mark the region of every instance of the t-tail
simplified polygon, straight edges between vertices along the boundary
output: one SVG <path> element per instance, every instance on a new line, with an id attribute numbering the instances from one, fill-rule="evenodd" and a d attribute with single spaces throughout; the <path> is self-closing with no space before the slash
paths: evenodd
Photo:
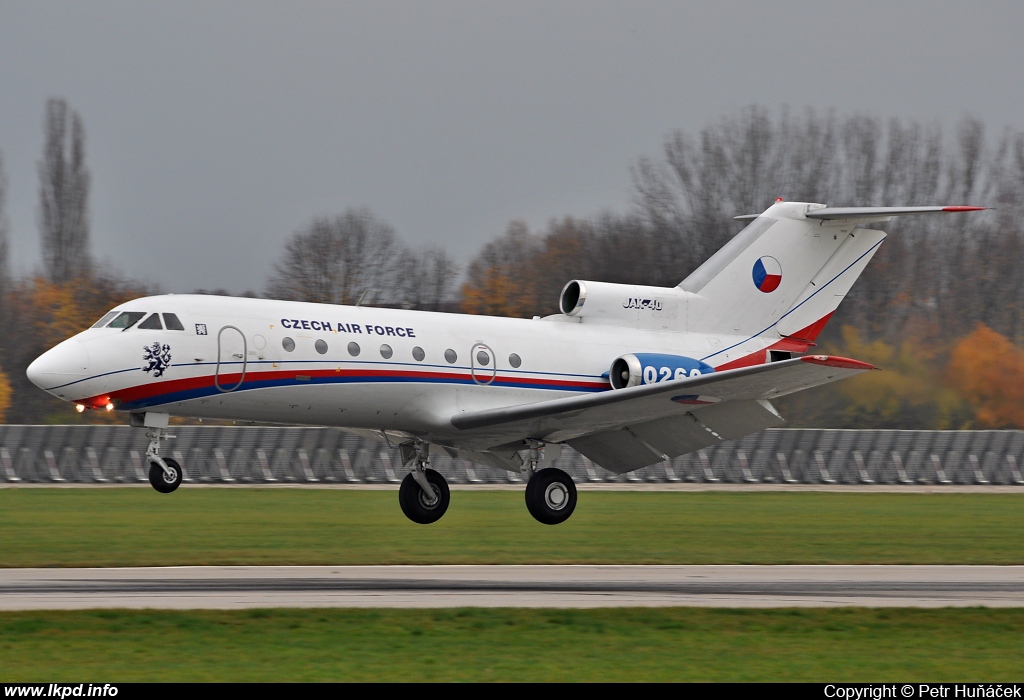
<path id="1" fill-rule="evenodd" d="M 751 223 L 678 285 L 687 292 L 688 331 L 759 339 L 769 347 L 801 353 L 810 347 L 887 236 L 883 231 L 861 228 L 857 226 L 887 221 L 895 215 L 949 213 L 981 210 L 985 207 L 951 206 L 830 208 L 820 204 L 778 201 L 762 214 L 736 217 Z M 712 356 L 704 360 L 721 368 L 721 358 Z"/>

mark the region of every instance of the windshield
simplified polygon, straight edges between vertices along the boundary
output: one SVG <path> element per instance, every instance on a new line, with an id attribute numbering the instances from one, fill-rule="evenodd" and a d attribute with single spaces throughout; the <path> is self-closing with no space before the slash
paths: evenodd
<path id="1" fill-rule="evenodd" d="M 104 315 L 101 319 L 91 326 L 93 328 L 99 328 L 104 326 L 114 317 L 120 312 L 112 311 Z"/>
<path id="2" fill-rule="evenodd" d="M 165 325 L 168 330 L 184 331 L 184 327 L 176 315 L 172 313 L 164 313 L 163 316 Z"/>
<path id="3" fill-rule="evenodd" d="M 138 325 L 138 329 L 160 330 L 163 329 L 160 319 L 159 314 L 153 313 L 144 321 Z"/>
<path id="4" fill-rule="evenodd" d="M 146 316 L 146 312 L 123 312 L 107 325 L 108 328 L 115 328 L 126 329 L 132 327 L 141 319 Z"/>

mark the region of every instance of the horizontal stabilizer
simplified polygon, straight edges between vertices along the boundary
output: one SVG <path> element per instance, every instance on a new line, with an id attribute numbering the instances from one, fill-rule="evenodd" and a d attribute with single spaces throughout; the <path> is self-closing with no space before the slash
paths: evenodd
<path id="1" fill-rule="evenodd" d="M 806 217 L 812 219 L 826 220 L 855 221 L 865 219 L 886 219 L 893 216 L 920 214 L 947 213 L 957 213 L 986 210 L 986 207 L 964 206 L 918 206 L 916 207 L 853 207 L 825 208 L 808 211 Z"/>
<path id="2" fill-rule="evenodd" d="M 893 216 L 920 214 L 951 213 L 959 213 L 985 210 L 987 207 L 967 206 L 917 206 L 915 207 L 829 207 L 813 209 L 805 213 L 805 218 L 830 221 L 851 221 L 864 223 L 868 221 L 886 221 Z M 753 221 L 762 215 L 756 214 L 735 216 L 734 220 L 745 221 Z"/>

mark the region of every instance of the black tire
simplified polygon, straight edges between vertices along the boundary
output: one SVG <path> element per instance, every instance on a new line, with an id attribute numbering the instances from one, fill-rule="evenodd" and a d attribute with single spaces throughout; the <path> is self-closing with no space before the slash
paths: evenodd
<path id="1" fill-rule="evenodd" d="M 525 495 L 527 508 L 532 516 L 541 523 L 549 525 L 560 524 L 569 518 L 574 511 L 577 501 L 577 490 L 571 477 L 564 471 L 554 468 L 547 468 L 535 472 L 527 484 Z"/>
<path id="2" fill-rule="evenodd" d="M 450 491 L 447 482 L 439 472 L 427 468 L 424 473 L 428 482 L 434 490 L 436 501 L 429 505 L 422 489 L 410 473 L 402 481 L 399 492 L 399 500 L 403 513 L 412 521 L 421 524 L 428 524 L 438 521 L 445 513 L 450 503 Z"/>
<path id="3" fill-rule="evenodd" d="M 173 479 L 169 479 L 168 476 L 158 464 L 154 463 L 150 463 L 149 479 L 154 489 L 161 493 L 170 493 L 176 490 L 181 483 L 183 478 L 183 471 L 180 465 L 176 460 L 169 458 L 164 458 L 165 464 L 173 471 L 175 475 Z"/>

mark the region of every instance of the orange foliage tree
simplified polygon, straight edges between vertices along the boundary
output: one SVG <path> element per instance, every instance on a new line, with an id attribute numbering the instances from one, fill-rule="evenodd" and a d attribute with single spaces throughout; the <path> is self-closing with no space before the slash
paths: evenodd
<path id="1" fill-rule="evenodd" d="M 62 284 L 56 284 L 41 276 L 16 281 L 6 299 L 0 324 L 5 342 L 0 345 L 0 364 L 7 372 L 9 387 L 4 415 L 9 422 L 123 422 L 123 415 L 94 412 L 78 415 L 72 406 L 48 395 L 30 383 L 24 375 L 28 364 L 47 349 L 89 327 L 108 310 L 130 299 L 146 295 L 149 291 L 146 286 L 109 274 L 78 278 Z M 0 408 L 4 408 L 3 382 L 0 380 Z"/>
<path id="2" fill-rule="evenodd" d="M 825 352 L 854 358 L 871 363 L 882 371 L 867 372 L 845 380 L 779 399 L 776 403 L 791 427 L 921 429 L 960 429 L 970 425 L 972 411 L 955 390 L 945 385 L 942 379 L 943 362 L 937 356 L 936 349 L 913 339 L 907 339 L 897 346 L 880 339 L 866 340 L 855 326 L 844 325 L 841 330 L 841 342 L 824 346 Z"/>
<path id="3" fill-rule="evenodd" d="M 948 367 L 948 377 L 950 382 L 975 409 L 976 421 L 979 427 L 996 428 L 1024 428 L 1024 350 L 984 324 L 979 323 L 973 332 L 959 341 L 954 347 Z"/>
<path id="4" fill-rule="evenodd" d="M 467 270 L 467 278 L 461 289 L 462 298 L 461 309 L 464 313 L 524 317 L 532 315 L 535 304 L 532 275 L 533 263 L 541 244 L 538 236 L 530 233 L 524 222 L 512 221 L 502 236 L 486 245 L 479 255 L 471 262 Z"/>
<path id="5" fill-rule="evenodd" d="M 11 384 L 6 373 L 0 370 L 0 420 L 6 414 L 12 402 L 13 396 L 13 392 Z"/>

